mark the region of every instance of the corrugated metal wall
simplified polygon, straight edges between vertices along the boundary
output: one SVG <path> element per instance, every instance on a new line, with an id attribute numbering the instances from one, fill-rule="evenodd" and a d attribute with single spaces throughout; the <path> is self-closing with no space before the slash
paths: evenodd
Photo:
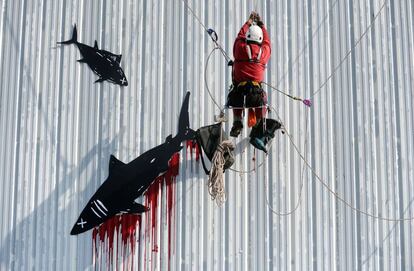
<path id="1" fill-rule="evenodd" d="M 151 251 L 149 243 L 141 240 L 133 257 L 135 269 L 180 270 L 414 270 L 414 221 L 394 222 L 375 219 L 353 211 L 320 184 L 322 179 L 341 198 L 355 207 L 374 215 L 390 218 L 414 218 L 414 154 L 414 114 L 412 108 L 414 81 L 414 3 L 410 0 L 371 0 L 229 1 L 188 1 L 189 5 L 205 26 L 214 28 L 219 35 L 219 42 L 230 55 L 234 38 L 252 9 L 257 9 L 268 27 L 273 46 L 272 57 L 267 69 L 266 82 L 295 96 L 312 97 L 314 104 L 310 109 L 267 87 L 270 103 L 275 109 L 270 116 L 283 120 L 288 134 L 277 133 L 268 157 L 256 152 L 242 139 L 238 139 L 235 169 L 252 172 L 243 174 L 229 171 L 226 175 L 227 202 L 220 208 L 210 198 L 201 165 L 183 151 L 180 172 L 176 184 L 173 249 L 169 257 L 166 242 L 165 199 L 159 212 L 158 235 L 159 251 Z M 206 80 L 214 98 L 220 104 L 224 104 L 231 75 L 223 57 L 216 51 L 205 70 L 207 57 L 214 45 L 199 23 L 180 0 L 164 1 L 2 0 L 0 16 L 0 126 L 1 132 L 0 155 L 0 270 L 95 270 L 91 232 L 70 237 L 70 230 L 87 201 L 107 176 L 109 155 L 113 153 L 123 161 L 128 162 L 146 150 L 161 143 L 168 134 L 175 133 L 181 103 L 186 90 L 192 91 L 190 120 L 193 128 L 211 124 L 218 111 L 203 84 Z M 91 46 L 96 38 L 100 47 L 123 55 L 122 64 L 130 85 L 124 88 L 108 83 L 94 84 L 96 77 L 88 67 L 75 61 L 81 57 L 75 46 L 56 47 L 56 42 L 70 38 L 74 22 L 78 27 L 78 40 Z M 295 146 L 314 170 L 315 176 L 296 151 Z M 299 200 L 300 206 L 290 215 L 280 216 L 294 209 Z M 143 224 L 140 235 L 148 231 Z"/>

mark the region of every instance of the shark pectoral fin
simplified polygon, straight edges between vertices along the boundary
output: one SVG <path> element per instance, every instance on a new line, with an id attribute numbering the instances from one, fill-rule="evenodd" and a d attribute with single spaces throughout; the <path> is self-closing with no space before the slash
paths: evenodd
<path id="1" fill-rule="evenodd" d="M 98 79 L 93 83 L 98 83 L 102 82 L 106 80 L 106 79 L 102 77 Z"/>
<path id="2" fill-rule="evenodd" d="M 78 60 L 77 61 L 77 62 L 81 63 L 85 63 L 88 62 L 84 59 L 80 59 Z"/>
<path id="3" fill-rule="evenodd" d="M 99 49 L 98 46 L 97 40 L 95 40 L 94 47 L 94 49 L 98 50 Z"/>
<path id="4" fill-rule="evenodd" d="M 139 213 L 137 214 L 149 211 L 149 208 L 145 206 L 134 201 L 129 207 L 126 211 L 129 213 Z"/>
<path id="5" fill-rule="evenodd" d="M 115 168 L 121 166 L 126 164 L 116 158 L 114 155 L 112 155 L 110 156 L 109 165 L 109 172 L 110 172 Z"/>

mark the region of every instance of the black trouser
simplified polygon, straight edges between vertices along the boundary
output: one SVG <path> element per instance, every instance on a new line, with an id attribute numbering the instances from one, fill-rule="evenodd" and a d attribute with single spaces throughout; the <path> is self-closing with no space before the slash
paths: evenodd
<path id="1" fill-rule="evenodd" d="M 267 98 L 266 94 L 260 84 L 254 83 L 250 81 L 240 83 L 234 83 L 227 97 L 227 107 L 248 108 L 261 107 L 267 104 Z"/>

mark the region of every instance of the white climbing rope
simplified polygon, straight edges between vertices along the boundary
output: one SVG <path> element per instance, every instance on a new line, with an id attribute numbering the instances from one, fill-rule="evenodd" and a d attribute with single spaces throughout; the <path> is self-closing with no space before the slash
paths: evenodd
<path id="1" fill-rule="evenodd" d="M 209 176 L 208 182 L 209 192 L 212 198 L 212 199 L 216 201 L 217 205 L 221 206 L 226 200 L 225 188 L 224 175 L 224 168 L 225 162 L 224 153 L 227 151 L 230 155 L 232 150 L 235 148 L 234 143 L 230 140 L 226 140 L 221 142 L 218 146 L 214 154 L 212 161 L 212 165 Z"/>

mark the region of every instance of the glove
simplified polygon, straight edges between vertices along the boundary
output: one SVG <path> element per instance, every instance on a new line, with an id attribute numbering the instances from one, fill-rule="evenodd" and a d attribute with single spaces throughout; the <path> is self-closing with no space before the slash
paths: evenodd
<path id="1" fill-rule="evenodd" d="M 257 13 L 255 13 L 255 17 L 254 20 L 256 24 L 260 27 L 262 27 L 264 25 L 259 14 Z"/>
<path id="2" fill-rule="evenodd" d="M 256 18 L 258 15 L 259 14 L 254 11 L 252 11 L 249 17 L 249 19 L 253 20 L 251 21 L 256 21 Z"/>

